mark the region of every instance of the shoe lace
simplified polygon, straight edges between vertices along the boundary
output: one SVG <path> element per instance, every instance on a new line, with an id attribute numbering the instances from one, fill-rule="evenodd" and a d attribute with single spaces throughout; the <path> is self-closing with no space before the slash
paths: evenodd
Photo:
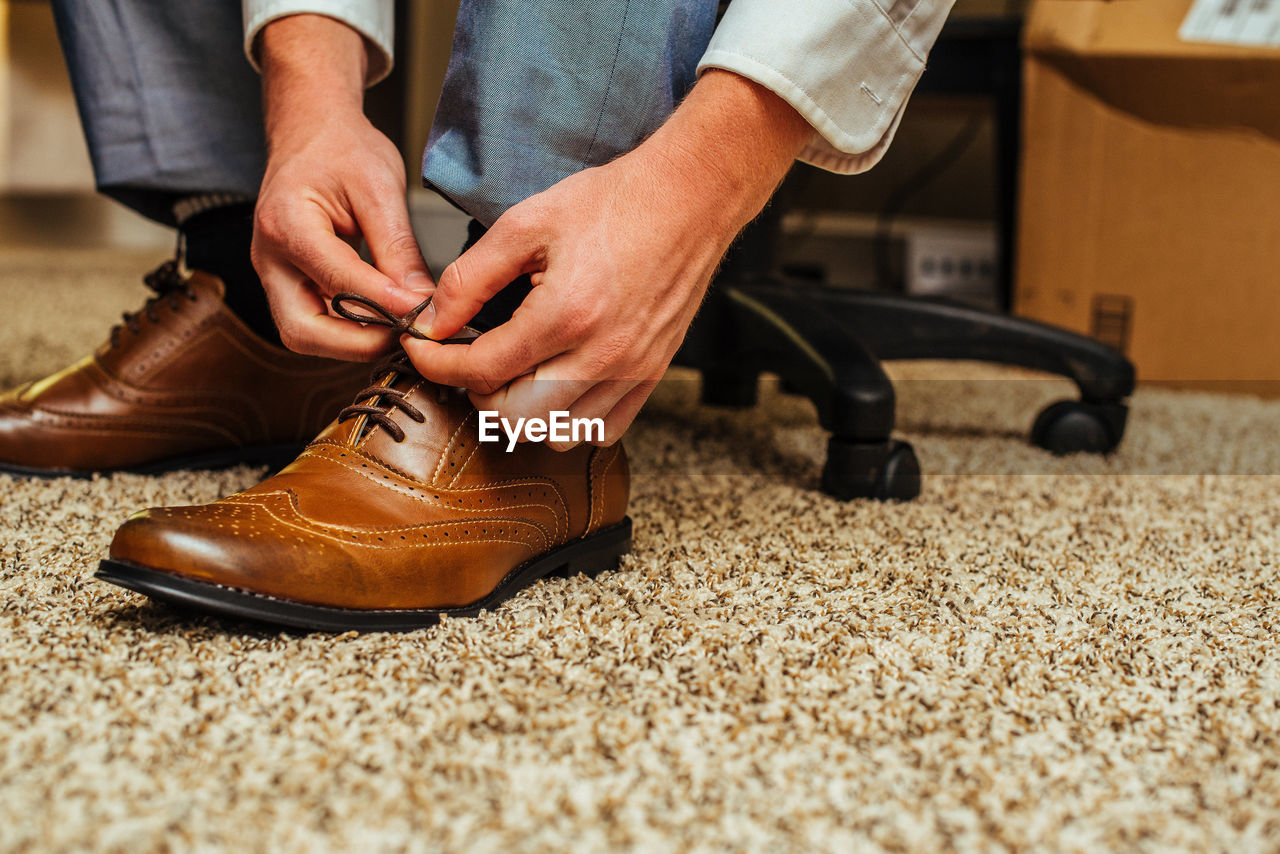
<path id="1" fill-rule="evenodd" d="M 122 313 L 122 323 L 114 325 L 110 332 L 110 344 L 113 348 L 119 345 L 121 332 L 125 327 L 135 334 L 141 331 L 141 321 L 144 317 L 152 323 L 158 323 L 160 319 L 157 310 L 161 302 L 167 302 L 171 310 L 175 311 L 179 309 L 183 298 L 195 303 L 197 297 L 181 270 L 178 259 L 170 259 L 143 277 L 144 284 L 156 294 L 147 299 L 140 311 Z"/>
<path id="2" fill-rule="evenodd" d="M 397 444 L 405 439 L 405 432 L 391 417 L 397 409 L 417 423 L 425 422 L 425 414 L 405 399 L 405 392 L 391 387 L 401 375 L 420 376 L 404 350 L 399 348 L 376 365 L 371 375 L 370 384 L 355 395 L 355 403 L 344 408 L 338 415 L 338 424 L 364 415 L 367 419 L 366 423 L 382 427 Z M 396 341 L 404 334 L 419 340 L 428 340 L 427 336 L 413 325 L 419 316 L 432 302 L 431 296 L 403 315 L 396 315 L 377 302 L 360 294 L 345 292 L 333 296 L 331 303 L 334 312 L 344 318 L 358 323 L 384 326 L 390 329 Z M 439 341 L 444 344 L 470 343 L 471 338 L 457 337 Z M 369 310 L 370 314 L 356 312 L 346 307 L 350 302 Z M 442 400 L 447 393 L 443 387 L 437 387 Z"/>

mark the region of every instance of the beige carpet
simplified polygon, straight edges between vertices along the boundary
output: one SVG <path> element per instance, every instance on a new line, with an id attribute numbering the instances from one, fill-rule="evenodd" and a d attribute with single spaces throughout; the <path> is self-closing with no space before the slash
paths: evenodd
<path id="1" fill-rule="evenodd" d="M 540 584 L 495 613 L 408 635 L 296 636 L 182 615 L 90 579 L 117 523 L 138 506 L 207 500 L 254 482 L 256 470 L 30 483 L 0 479 L 0 848 L 11 851 L 414 851 L 1209 850 L 1280 850 L 1280 652 L 1277 634 L 1279 490 L 1278 404 L 1150 390 L 1137 395 L 1129 440 L 1112 460 L 1055 459 L 1026 447 L 1022 437 L 1038 405 L 1065 387 L 979 369 L 903 368 L 903 425 L 931 476 L 920 499 L 905 505 L 833 502 L 815 490 L 824 439 L 808 406 L 772 391 L 749 413 L 700 409 L 687 374 L 666 385 L 629 440 L 635 466 L 636 551 L 616 574 Z M 0 381 L 9 384 L 55 368 L 97 342 L 116 311 L 141 300 L 137 257 L 8 253 L 0 258 Z"/>

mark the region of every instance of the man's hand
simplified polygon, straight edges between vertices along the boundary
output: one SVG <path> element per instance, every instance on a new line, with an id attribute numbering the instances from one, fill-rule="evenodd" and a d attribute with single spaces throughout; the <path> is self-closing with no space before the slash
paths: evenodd
<path id="1" fill-rule="evenodd" d="M 373 358 L 393 344 L 384 331 L 332 316 L 326 298 L 344 290 L 362 293 L 398 313 L 407 312 L 434 287 L 412 232 L 405 200 L 405 170 L 397 147 L 370 124 L 361 111 L 367 58 L 363 36 L 338 21 L 320 15 L 297 15 L 276 20 L 263 29 L 261 46 L 269 159 L 257 206 L 252 259 L 265 287 L 283 343 L 297 352 L 358 360 Z M 367 242 L 375 267 L 363 262 L 354 248 L 362 237 Z"/>
<path id="2" fill-rule="evenodd" d="M 734 237 L 763 207 L 813 130 L 788 104 L 763 87 L 728 72 L 709 70 L 666 124 L 635 150 L 606 165 L 581 171 L 505 212 L 484 237 L 443 273 L 430 310 L 418 321 L 433 339 L 454 335 L 488 299 L 521 274 L 530 273 L 534 288 L 511 319 L 468 345 L 447 345 L 405 338 L 402 342 L 418 370 L 429 380 L 468 388 L 477 408 L 498 410 L 505 418 L 546 417 L 553 410 L 569 411 L 573 418 L 603 418 L 605 443 L 616 441 L 628 427 L 678 350 L 717 266 Z"/>

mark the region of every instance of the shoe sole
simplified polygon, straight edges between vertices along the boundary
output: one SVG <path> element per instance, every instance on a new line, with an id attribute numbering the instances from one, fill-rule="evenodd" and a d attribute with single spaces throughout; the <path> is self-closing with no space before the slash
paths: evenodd
<path id="1" fill-rule="evenodd" d="M 274 471 L 282 468 L 298 456 L 306 444 L 289 444 L 239 448 L 178 457 L 137 466 L 110 469 L 88 470 L 25 467 L 20 465 L 0 462 L 0 473 L 29 478 L 50 479 L 65 477 L 77 479 L 89 479 L 97 475 L 108 475 L 116 473 L 155 475 L 184 470 L 210 470 L 223 469 L 239 465 L 269 465 Z"/>
<path id="2" fill-rule="evenodd" d="M 140 565 L 108 559 L 101 560 L 94 577 L 166 602 L 223 616 L 252 620 L 320 632 L 371 631 L 409 631 L 435 625 L 443 617 L 472 617 L 496 607 L 536 581 L 549 576 L 571 577 L 582 573 L 590 578 L 617 566 L 621 557 L 631 549 L 631 520 L 626 516 L 621 522 L 589 536 L 558 547 L 513 569 L 487 597 L 469 605 L 438 609 L 396 609 L 376 610 L 352 609 L 308 604 L 194 579 Z"/>

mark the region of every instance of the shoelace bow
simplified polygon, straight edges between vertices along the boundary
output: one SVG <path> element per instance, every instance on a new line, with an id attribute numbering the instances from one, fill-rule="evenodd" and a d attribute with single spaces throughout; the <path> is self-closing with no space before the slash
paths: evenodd
<path id="1" fill-rule="evenodd" d="M 338 415 L 338 423 L 364 415 L 370 421 L 385 429 L 394 441 L 400 443 L 405 437 L 404 431 L 390 416 L 397 409 L 417 423 L 425 422 L 425 415 L 405 399 L 405 392 L 390 387 L 399 375 L 418 373 L 402 348 L 377 364 L 372 373 L 369 386 L 357 393 L 355 403 L 344 408 Z M 403 315 L 396 315 L 377 302 L 360 294 L 345 292 L 334 296 L 331 301 L 334 312 L 344 318 L 358 323 L 384 326 L 390 329 L 398 343 L 401 334 L 420 340 L 428 340 L 427 336 L 413 325 L 432 300 L 431 296 Z M 354 303 L 368 309 L 372 314 L 357 313 L 347 308 L 347 303 Z M 469 343 L 473 339 L 457 337 L 439 341 L 444 344 Z M 447 392 L 441 386 L 439 390 L 442 399 Z"/>
<path id="2" fill-rule="evenodd" d="M 120 333 L 126 327 L 136 335 L 141 331 L 140 320 L 145 316 L 151 323 L 158 323 L 160 319 L 155 310 L 162 301 L 166 301 L 173 312 L 180 308 L 183 297 L 192 302 L 197 300 L 196 294 L 191 289 L 186 278 L 181 274 L 178 259 L 170 259 L 143 277 L 144 284 L 156 294 L 147 299 L 140 311 L 122 313 L 122 323 L 113 326 L 110 333 L 110 343 L 112 347 L 118 346 Z"/>

